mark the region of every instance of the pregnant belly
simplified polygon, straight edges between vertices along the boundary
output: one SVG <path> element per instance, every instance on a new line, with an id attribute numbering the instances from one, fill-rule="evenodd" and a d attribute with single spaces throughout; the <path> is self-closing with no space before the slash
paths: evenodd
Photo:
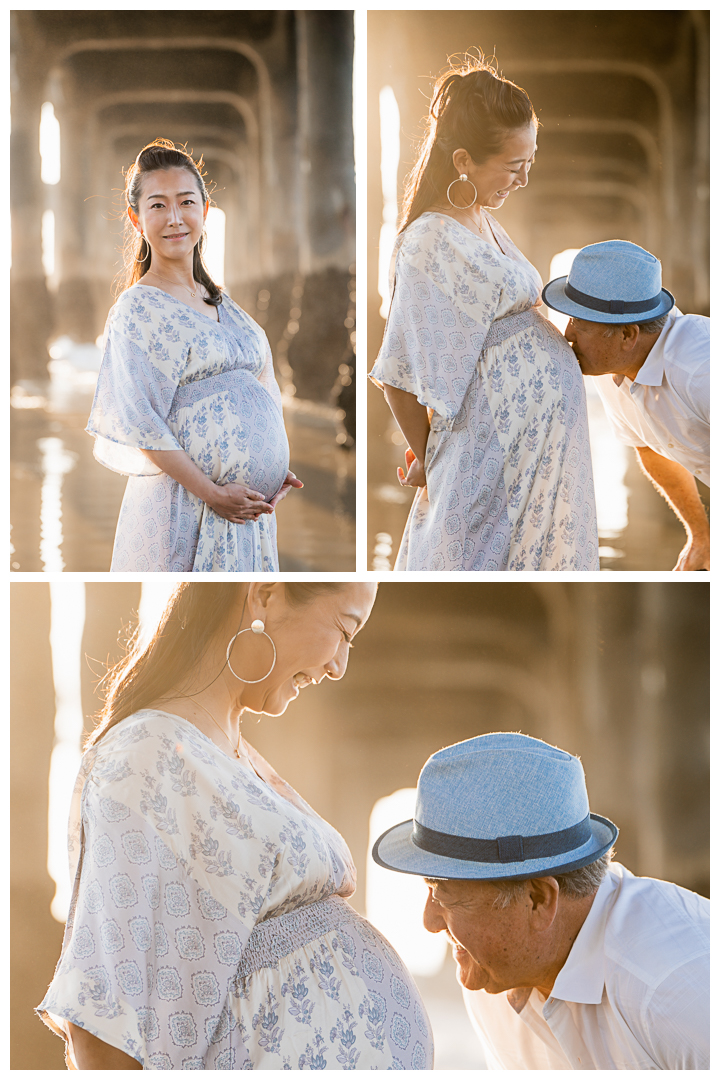
<path id="1" fill-rule="evenodd" d="M 268 1067 L 267 1025 L 258 1022 L 268 1001 L 272 1003 L 275 1060 L 285 1061 L 285 1068 L 350 1069 L 354 1070 L 433 1069 L 433 1041 L 428 1017 L 415 984 L 396 952 L 372 925 L 355 913 L 346 902 L 336 896 L 268 920 L 256 926 L 242 955 L 236 977 L 239 992 L 229 1003 L 236 1015 L 238 1030 L 243 1030 L 243 1048 L 248 1060 L 235 1068 Z"/>
<path id="2" fill-rule="evenodd" d="M 289 465 L 289 446 L 280 411 L 266 390 L 248 372 L 236 371 L 179 387 L 168 421 L 182 447 L 207 476 L 219 484 L 244 483 L 268 499 L 277 493 L 285 478 Z"/>

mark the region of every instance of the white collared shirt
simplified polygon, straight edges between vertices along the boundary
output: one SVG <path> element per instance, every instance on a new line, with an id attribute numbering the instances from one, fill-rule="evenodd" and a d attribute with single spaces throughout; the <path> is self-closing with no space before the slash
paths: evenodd
<path id="1" fill-rule="evenodd" d="M 710 446 L 710 319 L 699 315 L 683 315 L 675 306 L 670 313 L 666 324 L 633 382 L 623 377 L 618 386 L 612 373 L 592 379 L 601 397 L 616 437 L 625 444 L 638 447 L 646 446 L 663 456 L 679 463 L 706 485 L 710 484 L 709 450 Z"/>
<path id="2" fill-rule="evenodd" d="M 619 863 L 612 863 L 548 999 L 536 989 L 491 995 L 483 991 L 462 991 L 470 1018 L 484 1048 L 488 1069 L 582 1069 L 586 1070 L 709 1069 L 709 900 L 673 884 L 649 878 L 636 878 Z"/>

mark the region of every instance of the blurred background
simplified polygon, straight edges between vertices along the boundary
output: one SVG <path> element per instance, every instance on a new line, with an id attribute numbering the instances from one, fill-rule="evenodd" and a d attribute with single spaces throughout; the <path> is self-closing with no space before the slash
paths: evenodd
<path id="1" fill-rule="evenodd" d="M 12 11 L 11 16 L 12 64 L 12 237 L 11 310 L 13 571 L 103 571 L 109 569 L 114 532 L 126 479 L 98 465 L 92 457 L 92 439 L 84 433 L 100 359 L 99 340 L 114 297 L 113 281 L 120 268 L 124 172 L 146 143 L 163 136 L 204 157 L 207 177 L 215 187 L 208 223 L 208 264 L 217 281 L 266 329 L 273 350 L 291 446 L 291 467 L 306 484 L 301 496 L 286 499 L 278 510 L 281 571 L 354 570 L 355 191 L 353 141 L 353 13 L 349 11 L 132 11 Z"/>
<path id="2" fill-rule="evenodd" d="M 441 935 L 430 935 L 420 927 L 425 891 L 421 880 L 385 871 L 370 863 L 368 850 L 383 829 L 412 816 L 413 790 L 423 762 L 440 747 L 490 731 L 513 730 L 544 739 L 582 757 L 593 810 L 620 826 L 617 856 L 633 873 L 664 878 L 709 896 L 709 585 L 697 583 L 391 583 L 381 583 L 374 612 L 356 643 L 344 681 L 305 690 L 282 718 L 247 719 L 244 734 L 291 784 L 346 837 L 359 870 L 358 888 L 352 902 L 388 936 L 412 969 L 430 1013 L 437 1044 L 436 1069 L 484 1068 Z M 59 955 L 68 900 L 66 829 L 68 802 L 79 762 L 81 740 L 100 704 L 95 687 L 108 662 L 115 663 L 139 617 L 144 634 L 156 623 L 171 586 L 164 576 L 140 583 L 86 583 L 70 574 L 54 583 L 14 583 L 10 586 L 12 623 L 11 705 L 11 1069 L 64 1069 L 62 1045 L 31 1012 L 46 990 Z"/>
<path id="3" fill-rule="evenodd" d="M 435 78 L 447 67 L 447 57 L 476 48 L 497 56 L 500 71 L 527 91 L 539 116 L 538 153 L 528 187 L 512 196 L 496 216 L 545 281 L 566 274 L 578 248 L 617 237 L 642 245 L 663 261 L 663 284 L 672 292 L 681 311 L 709 316 L 709 11 L 653 11 L 508 10 L 502 11 L 368 11 L 368 365 L 372 366 L 381 344 L 388 301 L 388 269 L 405 178 L 414 161 Z M 634 452 L 614 439 L 591 378 L 586 380 L 603 571 L 671 570 L 685 541 L 684 529 L 636 465 Z M 378 388 L 368 391 L 368 543 L 371 569 L 392 569 L 413 493 L 397 484 L 396 468 L 403 463 L 405 442 Z M 566 317 L 542 309 L 564 333 Z M 709 489 L 699 484 L 702 499 L 709 501 Z"/>

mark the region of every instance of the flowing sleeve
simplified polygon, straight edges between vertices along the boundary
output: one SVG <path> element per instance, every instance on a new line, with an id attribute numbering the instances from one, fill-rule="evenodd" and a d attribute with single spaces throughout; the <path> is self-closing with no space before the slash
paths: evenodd
<path id="1" fill-rule="evenodd" d="M 162 301 L 149 300 L 143 293 L 128 290 L 111 309 L 104 332 L 103 356 L 91 413 L 86 430 L 95 437 L 94 453 L 97 460 L 114 471 L 131 475 L 152 475 L 161 471 L 140 450 L 145 449 L 165 451 L 183 449 L 166 422 L 177 387 L 186 367 L 191 344 L 184 329 L 171 319 Z"/>
<path id="2" fill-rule="evenodd" d="M 411 393 L 424 405 L 433 410 L 443 426 L 451 426 L 459 411 L 476 367 L 485 338 L 498 310 L 503 287 L 503 272 L 489 245 L 475 239 L 449 219 L 432 216 L 419 218 L 408 227 L 397 250 L 394 291 L 381 351 L 369 376 L 378 384 L 387 384 Z"/>
<path id="3" fill-rule="evenodd" d="M 233 1068 L 231 995 L 239 993 L 236 981 L 238 963 L 254 926 L 266 914 L 275 863 L 281 858 L 282 844 L 268 828 L 261 790 L 244 801 L 226 789 L 206 745 L 176 726 L 158 730 L 136 721 L 122 734 L 109 733 L 88 756 L 76 789 L 78 827 L 71 826 L 71 867 L 75 866 L 73 898 L 61 958 L 39 1014 L 54 1031 L 66 1038 L 68 1020 L 137 1060 L 146 1069 Z"/>
<path id="4" fill-rule="evenodd" d="M 264 361 L 262 369 L 258 376 L 258 380 L 268 392 L 282 416 L 282 399 L 280 389 L 275 374 L 270 344 L 264 332 L 260 330 L 262 334 L 263 342 Z"/>

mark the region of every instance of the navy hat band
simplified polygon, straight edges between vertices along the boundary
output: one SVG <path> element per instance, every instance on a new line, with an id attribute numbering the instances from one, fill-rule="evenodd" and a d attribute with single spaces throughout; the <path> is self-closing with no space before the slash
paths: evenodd
<path id="1" fill-rule="evenodd" d="M 424 826 L 415 820 L 413 824 L 412 841 L 416 846 L 427 852 L 461 860 L 485 863 L 515 863 L 560 855 L 580 848 L 592 838 L 590 814 L 583 820 L 564 830 L 528 837 L 517 835 L 486 839 L 463 837 L 436 831 Z"/>
<path id="2" fill-rule="evenodd" d="M 564 285 L 564 294 L 571 300 L 593 310 L 611 314 L 628 314 L 641 313 L 653 310 L 663 301 L 665 295 L 662 291 L 650 299 L 636 302 L 631 302 L 620 300 L 606 300 L 597 298 L 584 293 L 576 289 L 568 282 Z"/>

